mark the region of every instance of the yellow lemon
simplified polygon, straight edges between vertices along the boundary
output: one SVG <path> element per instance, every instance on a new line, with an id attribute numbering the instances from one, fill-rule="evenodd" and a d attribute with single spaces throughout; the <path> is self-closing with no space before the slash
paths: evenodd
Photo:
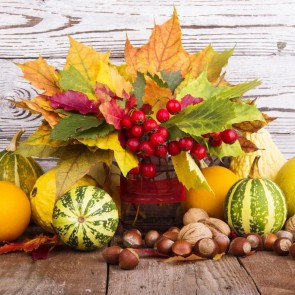
<path id="1" fill-rule="evenodd" d="M 12 241 L 16 239 L 24 232 L 28 225 L 30 221 L 31 215 L 31 209 L 29 201 L 24 191 L 17 186 L 13 183 L 6 181 L 0 181 L 0 242 Z"/>
<path id="2" fill-rule="evenodd" d="M 224 219 L 224 202 L 228 191 L 233 184 L 238 181 L 238 177 L 230 170 L 224 167 L 220 166 L 211 166 L 201 170 L 205 178 L 212 189 L 214 193 L 205 189 L 191 189 L 187 192 L 186 197 L 184 204 L 186 211 L 190 208 L 200 208 L 206 211 L 209 215 L 211 217 L 222 219 Z"/>
<path id="3" fill-rule="evenodd" d="M 277 175 L 276 176 L 275 181 L 279 186 L 282 190 L 285 195 L 287 203 L 288 211 L 288 217 L 295 215 L 295 157 L 293 157 L 293 158 L 287 161 L 280 169 Z"/>
<path id="4" fill-rule="evenodd" d="M 37 180 L 31 192 L 30 199 L 32 211 L 32 218 L 35 223 L 40 226 L 45 230 L 53 233 L 54 231 L 52 224 L 52 214 L 56 199 L 56 169 L 54 168 L 41 175 Z M 97 185 L 95 180 L 89 176 L 85 176 L 69 188 L 69 190 L 73 188 L 78 186 L 89 185 Z"/>

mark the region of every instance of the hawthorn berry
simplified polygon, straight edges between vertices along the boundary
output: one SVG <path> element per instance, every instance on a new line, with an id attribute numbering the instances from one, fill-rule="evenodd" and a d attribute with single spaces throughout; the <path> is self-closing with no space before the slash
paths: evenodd
<path id="1" fill-rule="evenodd" d="M 154 146 L 150 143 L 152 142 L 147 141 L 143 141 L 140 145 L 139 147 L 139 151 L 143 157 L 149 157 L 153 155 L 155 150 Z"/>
<path id="2" fill-rule="evenodd" d="M 134 137 L 138 138 L 142 136 L 144 133 L 144 128 L 140 125 L 134 125 L 131 129 L 131 133 L 133 136 Z"/>
<path id="3" fill-rule="evenodd" d="M 146 177 L 147 178 L 151 178 L 155 177 L 156 173 L 156 168 L 155 164 L 151 163 L 143 163 L 141 167 L 141 172 L 142 176 Z"/>
<path id="4" fill-rule="evenodd" d="M 164 122 L 169 120 L 170 116 L 169 111 L 168 113 L 167 109 L 161 108 L 163 109 L 159 109 L 156 114 L 156 117 L 159 122 Z"/>
<path id="5" fill-rule="evenodd" d="M 128 173 L 131 174 L 138 175 L 141 171 L 141 163 L 139 163 L 137 167 L 132 168 Z"/>
<path id="6" fill-rule="evenodd" d="M 129 138 L 127 141 L 126 145 L 128 150 L 132 153 L 137 153 L 139 150 L 140 145 L 140 141 L 136 138 Z"/>
<path id="7" fill-rule="evenodd" d="M 154 151 L 155 156 L 160 157 L 166 157 L 168 150 L 167 151 L 167 146 L 163 145 L 159 145 L 161 146 L 157 146 L 155 149 L 155 153 Z"/>
<path id="8" fill-rule="evenodd" d="M 131 115 L 131 120 L 133 124 L 135 124 L 139 125 L 143 124 L 146 119 L 145 113 L 140 110 L 135 110 Z"/>
<path id="9" fill-rule="evenodd" d="M 223 142 L 221 136 L 221 132 L 212 132 L 214 133 L 210 133 L 209 140 L 209 144 L 214 147 L 219 147 L 222 143 Z"/>
<path id="10" fill-rule="evenodd" d="M 178 143 L 179 143 L 179 146 L 181 150 L 186 151 L 190 151 L 193 146 L 194 142 L 192 138 L 190 137 L 183 137 L 185 138 L 181 138 Z"/>
<path id="11" fill-rule="evenodd" d="M 232 144 L 237 140 L 238 136 L 237 132 L 233 129 L 226 129 L 222 132 L 221 133 L 221 138 L 224 143 L 228 144 Z"/>
<path id="12" fill-rule="evenodd" d="M 156 147 L 160 145 L 163 145 L 165 141 L 165 139 L 162 134 L 161 134 L 157 132 L 155 133 L 154 133 L 151 135 L 149 140 L 152 144 L 152 145 Z"/>
<path id="13" fill-rule="evenodd" d="M 172 99 L 168 101 L 166 105 L 166 108 L 170 114 L 175 114 L 181 111 L 181 105 L 179 101 L 175 99 Z"/>
<path id="14" fill-rule="evenodd" d="M 206 157 L 207 152 L 206 147 L 200 144 L 194 144 L 190 152 L 192 156 L 193 156 L 199 160 L 201 160 Z"/>
<path id="15" fill-rule="evenodd" d="M 169 136 L 169 132 L 168 131 L 165 127 L 161 126 L 160 125 L 157 131 L 159 133 L 166 139 L 164 140 L 167 140 Z"/>
<path id="16" fill-rule="evenodd" d="M 156 122 L 157 121 L 151 118 L 148 118 L 144 123 L 143 127 L 145 132 L 156 132 L 158 128 L 158 123 Z"/>
<path id="17" fill-rule="evenodd" d="M 128 115 L 124 115 L 121 120 L 121 128 L 129 129 L 131 128 L 133 124 L 132 125 L 131 117 Z"/>
<path id="18" fill-rule="evenodd" d="M 170 155 L 174 156 L 179 154 L 181 150 L 180 149 L 179 145 L 177 141 L 170 141 L 167 146 L 168 152 Z"/>

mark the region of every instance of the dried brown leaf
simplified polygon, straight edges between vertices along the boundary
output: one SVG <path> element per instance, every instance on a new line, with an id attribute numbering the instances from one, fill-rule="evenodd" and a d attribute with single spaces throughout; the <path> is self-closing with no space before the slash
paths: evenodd
<path id="1" fill-rule="evenodd" d="M 242 149 L 245 153 L 249 153 L 257 151 L 259 148 L 251 141 L 242 136 L 241 135 L 238 139 L 241 147 Z"/>

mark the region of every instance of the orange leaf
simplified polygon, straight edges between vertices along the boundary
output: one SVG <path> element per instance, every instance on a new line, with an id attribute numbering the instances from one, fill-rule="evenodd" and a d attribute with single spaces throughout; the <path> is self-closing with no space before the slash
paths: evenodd
<path id="1" fill-rule="evenodd" d="M 137 48 L 133 47 L 128 38 L 128 36 L 126 39 L 124 52 L 127 65 L 126 70 L 127 74 L 129 74 L 133 79 L 134 80 L 136 76 L 137 72 L 137 61 L 136 57 L 139 50 L 139 48 Z"/>
<path id="2" fill-rule="evenodd" d="M 132 71 L 147 72 L 154 74 L 160 72 L 161 70 L 172 71 L 178 71 L 180 70 L 183 76 L 187 73 L 190 65 L 190 60 L 189 55 L 182 46 L 181 37 L 182 36 L 179 21 L 177 15 L 175 8 L 172 18 L 170 19 L 162 25 L 155 25 L 148 43 L 136 50 L 127 39 L 125 50 L 125 57 L 130 64 Z"/>
<path id="3" fill-rule="evenodd" d="M 12 101 L 12 103 L 16 105 L 18 107 L 28 110 L 33 113 L 40 113 L 49 124 L 52 128 L 59 120 L 59 115 L 56 113 L 48 110 L 45 108 L 49 107 L 42 97 L 37 97 L 31 100 L 23 99 L 19 102 Z"/>
<path id="4" fill-rule="evenodd" d="M 60 89 L 58 85 L 59 75 L 53 66 L 50 65 L 40 56 L 37 60 L 31 61 L 21 64 L 16 63 L 16 65 L 20 67 L 24 75 L 24 78 L 28 80 L 31 84 L 39 89 L 45 90 L 44 95 L 52 95 L 60 91 Z"/>
<path id="5" fill-rule="evenodd" d="M 143 97 L 142 98 L 143 102 L 152 106 L 152 110 L 154 114 L 161 108 L 165 107 L 167 101 L 171 98 L 172 94 L 170 89 L 168 88 L 163 88 L 159 86 L 156 82 L 149 77 L 146 77 L 146 83 L 144 91 L 145 92 Z"/>
<path id="6" fill-rule="evenodd" d="M 31 252 L 36 249 L 37 249 L 42 245 L 46 243 L 50 243 L 51 244 L 56 245 L 58 241 L 58 239 L 57 235 L 52 236 L 54 237 L 49 237 L 45 235 L 41 234 L 34 237 L 36 238 L 30 239 L 25 239 L 24 241 L 20 242 L 12 243 L 8 243 L 0 247 L 0 254 L 2 254 L 17 251 Z"/>

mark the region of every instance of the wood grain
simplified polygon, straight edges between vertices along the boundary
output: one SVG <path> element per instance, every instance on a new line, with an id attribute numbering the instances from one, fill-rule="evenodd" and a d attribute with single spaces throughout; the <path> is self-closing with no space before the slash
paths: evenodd
<path id="1" fill-rule="evenodd" d="M 204 295 L 221 294 L 259 294 L 254 282 L 244 269 L 240 265 L 236 258 L 228 256 L 224 256 L 218 261 L 211 260 L 191 262 L 182 262 L 164 263 L 156 259 L 150 259 L 142 258 L 136 269 L 129 271 L 122 271 L 116 266 L 110 266 L 108 293 L 110 295 L 121 293 L 126 295 L 131 294 L 165 294 L 169 295 L 184 294 L 200 294 Z"/>
<path id="2" fill-rule="evenodd" d="M 275 295 L 290 294 L 294 294 L 295 286 L 295 260 L 288 256 L 284 256 L 284 257 L 276 255 L 274 252 L 270 252 L 262 251 L 263 252 L 258 252 L 254 255 L 245 258 L 241 258 L 240 261 L 247 271 L 251 277 L 255 278 L 255 282 L 261 293 L 266 295 L 270 294 Z"/>

